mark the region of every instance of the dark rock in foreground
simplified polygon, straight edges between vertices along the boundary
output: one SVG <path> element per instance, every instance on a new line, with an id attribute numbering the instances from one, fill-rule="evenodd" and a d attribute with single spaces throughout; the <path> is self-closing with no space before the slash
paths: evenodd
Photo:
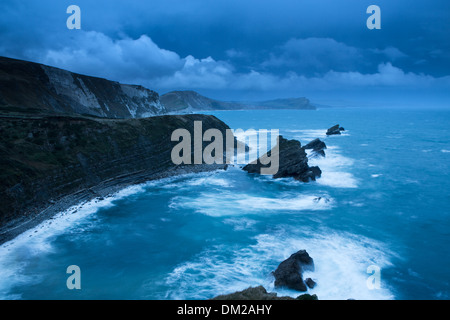
<path id="1" fill-rule="evenodd" d="M 250 287 L 244 290 L 229 294 L 225 295 L 220 295 L 210 300 L 318 300 L 316 295 L 303 294 L 294 299 L 294 298 L 288 296 L 284 296 L 278 297 L 276 293 L 268 293 L 262 285 L 257 287 Z"/>
<path id="2" fill-rule="evenodd" d="M 326 144 L 322 141 L 320 139 L 316 138 L 304 146 L 303 145 L 303 149 L 307 150 L 311 149 L 313 152 L 312 156 L 318 155 L 325 156 L 325 154 L 324 149 L 328 149 L 327 148 Z"/>
<path id="3" fill-rule="evenodd" d="M 313 260 L 305 250 L 301 250 L 296 253 L 292 254 L 289 258 L 282 262 L 280 264 L 277 269 L 273 273 L 275 280 L 275 287 L 285 287 L 294 290 L 303 292 L 307 291 L 307 287 L 302 277 L 303 271 L 308 270 L 314 270 L 314 265 Z"/>
<path id="4" fill-rule="evenodd" d="M 301 146 L 300 142 L 296 140 L 288 140 L 279 135 L 277 146 L 267 153 L 255 161 L 246 166 L 242 169 L 250 173 L 256 173 L 260 174 L 262 168 L 267 168 L 269 165 L 263 165 L 261 159 L 269 157 L 273 160 L 278 155 L 274 152 L 278 152 L 279 166 L 278 171 L 273 176 L 273 178 L 278 178 L 293 177 L 294 179 L 306 182 L 314 180 L 321 175 L 321 171 L 319 167 L 310 167 L 308 164 L 308 160 L 306 152 Z"/>
<path id="5" fill-rule="evenodd" d="M 339 124 L 336 125 L 332 127 L 327 130 L 326 135 L 340 135 L 341 133 L 341 131 L 345 131 L 345 129 L 344 128 L 339 126 Z"/>

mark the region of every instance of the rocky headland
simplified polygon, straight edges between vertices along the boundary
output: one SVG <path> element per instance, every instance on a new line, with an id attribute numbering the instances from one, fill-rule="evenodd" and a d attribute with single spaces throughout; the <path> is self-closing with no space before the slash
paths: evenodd
<path id="1" fill-rule="evenodd" d="M 204 131 L 212 128 L 217 129 L 224 133 L 229 127 L 213 115 L 194 115 L 162 116 L 139 119 L 106 119 L 78 116 L 0 116 L 0 198 L 2 202 L 0 209 L 0 244 L 17 234 L 49 216 L 54 211 L 60 211 L 65 207 L 100 196 L 129 185 L 179 174 L 214 170 L 227 168 L 225 164 L 175 165 L 171 159 L 171 152 L 176 142 L 171 142 L 171 135 L 174 130 L 184 128 L 193 135 L 195 121 L 202 121 Z"/>
<path id="2" fill-rule="evenodd" d="M 142 87 L 74 73 L 64 70 L 32 62 L 0 57 L 0 165 L 1 169 L 0 194 L 0 244 L 69 206 L 97 197 L 103 197 L 128 185 L 178 174 L 223 169 L 227 165 L 175 165 L 171 160 L 171 151 L 175 143 L 170 141 L 173 130 L 183 128 L 193 133 L 195 121 L 201 121 L 204 133 L 207 129 L 217 128 L 224 134 L 228 126 L 214 116 L 204 115 L 162 115 L 171 112 L 186 108 L 214 110 L 248 108 L 277 108 L 283 105 L 288 108 L 313 109 L 306 98 L 274 100 L 254 104 L 248 103 L 228 103 L 210 99 L 191 91 L 170 93 L 163 96 L 163 104 L 157 92 Z M 320 173 L 320 169 L 308 166 L 306 154 L 298 141 L 279 138 L 280 169 L 274 178 L 291 176 L 302 181 L 314 180 Z M 258 165 L 248 165 L 245 170 L 252 172 L 258 169 Z"/>
<path id="3" fill-rule="evenodd" d="M 104 79 L 86 76 L 35 63 L 0 57 L 0 200 L 0 244 L 60 212 L 74 205 L 97 198 L 101 199 L 130 185 L 181 174 L 227 169 L 227 164 L 207 164 L 177 165 L 172 162 L 171 153 L 178 142 L 171 141 L 171 135 L 177 129 L 185 129 L 195 137 L 195 121 L 202 121 L 202 134 L 209 129 L 217 129 L 225 136 L 229 126 L 212 115 L 187 114 L 183 115 L 163 115 L 167 113 L 188 108 L 201 110 L 207 104 L 207 110 L 235 110 L 246 106 L 251 109 L 279 108 L 280 104 L 295 109 L 312 109 L 306 98 L 268 101 L 254 104 L 222 103 L 190 93 L 164 95 L 162 104 L 158 93 L 140 86 L 126 85 Z M 308 165 L 308 159 L 305 149 L 323 157 L 326 146 L 323 141 L 316 139 L 302 147 L 300 142 L 279 136 L 277 146 L 262 157 L 278 155 L 279 168 L 273 179 L 290 177 L 303 182 L 314 180 L 322 174 L 320 168 Z M 282 287 L 303 292 L 316 285 L 312 279 L 303 279 L 303 271 L 314 269 L 313 261 L 305 251 L 301 250 L 282 262 L 273 273 L 276 287 Z M 295 300 L 290 297 L 279 297 L 261 286 L 214 298 L 229 300 Z M 250 173 L 260 173 L 266 162 L 259 159 L 242 169 Z M 296 300 L 318 300 L 316 295 L 302 294 Z M 327 135 L 339 133 L 344 129 L 338 125 L 328 129 Z M 192 141 L 192 157 L 195 151 L 194 141 Z M 227 153 L 227 147 L 224 143 L 223 150 Z"/>
<path id="4" fill-rule="evenodd" d="M 238 101 L 236 102 L 222 101 L 206 97 L 194 91 L 173 91 L 160 96 L 161 103 L 168 112 L 182 112 L 184 113 L 200 111 L 221 110 L 252 110 L 275 109 L 313 110 L 317 109 L 306 97 L 281 99 L 261 101 Z"/>
<path id="5" fill-rule="evenodd" d="M 138 118 L 166 114 L 166 110 L 160 102 L 159 93 L 137 85 L 129 85 L 100 78 L 73 73 L 68 71 L 32 62 L 0 57 L 0 107 L 3 112 L 16 113 L 26 112 L 33 114 L 50 113 L 87 115 L 110 118 Z"/>

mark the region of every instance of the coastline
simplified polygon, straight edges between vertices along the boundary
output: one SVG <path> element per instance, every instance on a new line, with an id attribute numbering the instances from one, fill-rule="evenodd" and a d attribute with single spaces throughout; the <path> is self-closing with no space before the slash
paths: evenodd
<path id="1" fill-rule="evenodd" d="M 42 205 L 29 209 L 39 212 L 31 218 L 25 220 L 21 219 L 17 219 L 0 228 L 0 246 L 16 238 L 25 232 L 34 228 L 58 214 L 75 206 L 83 205 L 97 198 L 106 198 L 128 187 L 145 183 L 151 181 L 194 173 L 209 172 L 227 169 L 227 165 L 209 165 L 204 164 L 192 166 L 180 166 L 161 172 L 148 173 L 143 170 L 137 173 L 126 174 L 103 181 L 98 185 L 69 194 L 63 196 L 49 205 L 46 206 Z"/>

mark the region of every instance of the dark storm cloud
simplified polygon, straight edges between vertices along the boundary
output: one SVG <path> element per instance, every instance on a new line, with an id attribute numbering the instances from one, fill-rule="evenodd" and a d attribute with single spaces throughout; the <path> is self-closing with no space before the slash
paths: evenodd
<path id="1" fill-rule="evenodd" d="M 139 83 L 163 92 L 175 89 L 193 89 L 222 98 L 250 98 L 305 95 L 320 99 L 326 93 L 328 98 L 355 95 L 363 96 L 368 92 L 385 92 L 387 96 L 399 88 L 413 92 L 422 91 L 424 100 L 432 97 L 448 98 L 450 61 L 450 42 L 448 38 L 450 2 L 446 1 L 327 0 L 319 1 L 216 0 L 90 1 L 85 0 L 67 1 L 20 1 L 4 0 L 0 5 L 0 54 L 44 63 L 82 73 L 130 83 Z M 380 5 L 382 12 L 382 30 L 368 30 L 366 26 L 366 8 L 372 4 Z M 71 4 L 79 5 L 82 12 L 82 30 L 67 30 L 66 25 L 66 8 Z"/>

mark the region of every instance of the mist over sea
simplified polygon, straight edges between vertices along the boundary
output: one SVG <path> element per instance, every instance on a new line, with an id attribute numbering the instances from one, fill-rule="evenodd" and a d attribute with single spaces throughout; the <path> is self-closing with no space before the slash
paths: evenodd
<path id="1" fill-rule="evenodd" d="M 309 165 L 319 165 L 323 173 L 316 182 L 304 183 L 292 180 L 251 175 L 237 167 L 231 167 L 227 170 L 169 178 L 128 188 L 109 198 L 93 201 L 64 212 L 0 247 L 0 299 L 205 299 L 259 285 L 283 295 L 298 296 L 298 292 L 274 289 L 271 273 L 279 263 L 300 249 L 306 249 L 315 262 L 315 271 L 304 275 L 317 281 L 317 287 L 308 291 L 322 299 L 450 299 L 450 178 L 450 137 L 448 133 L 450 111 L 425 108 L 421 110 L 345 108 L 326 108 L 313 111 L 280 110 L 211 112 L 234 129 L 279 129 L 284 138 L 300 140 L 303 145 L 318 137 L 327 144 L 326 158 L 310 158 Z M 81 290 L 68 290 L 66 269 L 71 264 L 81 268 Z M 367 268 L 372 265 L 381 267 L 381 288 L 372 290 L 367 287 Z M 338 123 L 346 129 L 341 136 L 326 136 L 326 129 Z"/>

